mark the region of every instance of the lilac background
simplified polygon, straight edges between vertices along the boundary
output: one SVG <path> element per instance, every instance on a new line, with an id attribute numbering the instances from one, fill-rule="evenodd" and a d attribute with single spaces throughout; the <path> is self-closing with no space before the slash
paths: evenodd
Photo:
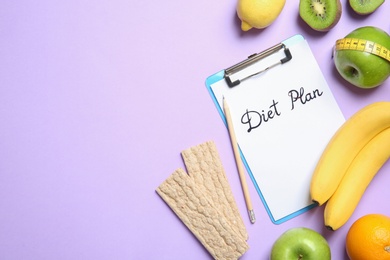
<path id="1" fill-rule="evenodd" d="M 253 226 L 249 223 L 227 132 L 207 91 L 204 82 L 208 76 L 241 60 L 250 54 L 263 50 L 295 34 L 302 34 L 308 41 L 346 119 L 363 106 L 379 100 L 390 100 L 390 80 L 375 90 L 360 90 L 344 82 L 335 70 L 330 56 L 335 41 L 359 26 L 373 25 L 390 32 L 390 3 L 386 3 L 372 15 L 366 17 L 355 15 L 344 0 L 343 14 L 338 25 L 328 33 L 318 33 L 308 28 L 300 19 L 298 13 L 298 1 L 288 0 L 279 18 L 267 29 L 241 32 L 235 9 L 236 0 L 222 1 L 199 0 L 195 1 L 170 0 L 166 1 L 87 1 L 42 1 L 3 1 L 0 7 L 0 259 L 209 259 L 210 255 L 179 220 L 154 191 L 177 167 L 184 167 L 180 154 L 182 150 L 209 140 L 215 141 L 233 191 L 248 230 L 250 249 L 241 259 L 267 259 L 273 242 L 288 228 L 302 226 L 312 228 L 323 234 L 329 241 L 334 259 L 345 259 L 344 241 L 346 233 L 352 222 L 364 214 L 379 213 L 390 215 L 389 198 L 390 166 L 388 162 L 371 184 L 350 221 L 338 231 L 332 233 L 323 228 L 323 208 L 316 208 L 281 225 L 272 225 L 252 184 L 249 187 L 258 221 Z"/>

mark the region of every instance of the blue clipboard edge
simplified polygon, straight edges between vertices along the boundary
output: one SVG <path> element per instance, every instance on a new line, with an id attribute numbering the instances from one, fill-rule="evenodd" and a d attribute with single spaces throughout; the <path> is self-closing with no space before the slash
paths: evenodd
<path id="1" fill-rule="evenodd" d="M 261 200 L 264 205 L 267 212 L 270 218 L 273 223 L 278 225 L 283 223 L 303 213 L 308 211 L 317 206 L 314 203 L 307 206 L 280 219 L 276 220 L 272 214 L 260 189 L 245 158 L 239 146 L 240 155 L 244 164 Z M 222 70 L 212 75 L 207 78 L 205 83 L 209 93 L 226 127 L 227 127 L 226 119 L 222 109 L 219 104 L 216 98 L 212 89 L 211 90 L 211 85 L 219 81 L 224 79 L 224 70 Z M 284 44 L 288 47 L 293 45 L 303 40 L 305 40 L 303 36 L 298 34 L 287 39 L 282 42 Z"/>

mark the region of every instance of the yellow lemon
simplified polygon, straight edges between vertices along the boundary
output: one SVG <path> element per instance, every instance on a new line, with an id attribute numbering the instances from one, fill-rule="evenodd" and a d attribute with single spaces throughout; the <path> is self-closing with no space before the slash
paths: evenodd
<path id="1" fill-rule="evenodd" d="M 285 4 L 285 0 L 238 0 L 237 9 L 237 14 L 241 21 L 241 28 L 243 31 L 247 31 L 253 27 L 259 29 L 264 28 L 268 26 L 278 17 L 282 10 Z"/>

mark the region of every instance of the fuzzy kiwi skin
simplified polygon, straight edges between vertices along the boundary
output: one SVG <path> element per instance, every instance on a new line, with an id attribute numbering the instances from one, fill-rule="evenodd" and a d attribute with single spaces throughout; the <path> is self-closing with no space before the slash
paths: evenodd
<path id="1" fill-rule="evenodd" d="M 338 10 L 336 14 L 336 16 L 332 24 L 328 27 L 320 31 L 328 31 L 334 27 L 336 26 L 336 25 L 339 21 L 341 17 L 342 13 L 342 6 L 340 0 L 337 0 L 337 10 Z"/>
<path id="2" fill-rule="evenodd" d="M 337 0 L 336 2 L 337 6 L 337 10 L 335 18 L 331 24 L 328 27 L 324 28 L 316 28 L 310 25 L 310 24 L 305 21 L 311 28 L 317 31 L 322 32 L 326 32 L 330 30 L 334 27 L 336 26 L 336 25 L 339 21 L 341 17 L 342 13 L 342 6 L 340 0 Z M 303 20 L 302 16 L 301 17 Z"/>
<path id="3" fill-rule="evenodd" d="M 372 6 L 372 9 L 369 10 L 359 9 L 359 2 L 363 1 L 361 0 L 349 0 L 349 3 L 351 7 L 357 14 L 362 15 L 367 15 L 372 13 L 381 6 L 384 2 L 384 0 L 377 0 L 377 4 L 376 6 Z M 375 0 L 366 0 L 364 1 L 372 2 Z"/>
<path id="4" fill-rule="evenodd" d="M 334 21 L 331 26 L 330 26 L 328 30 L 329 30 L 335 26 L 339 21 L 341 17 L 342 13 L 342 6 L 340 0 L 337 0 L 337 6 L 338 12 L 336 13 L 336 17 Z"/>

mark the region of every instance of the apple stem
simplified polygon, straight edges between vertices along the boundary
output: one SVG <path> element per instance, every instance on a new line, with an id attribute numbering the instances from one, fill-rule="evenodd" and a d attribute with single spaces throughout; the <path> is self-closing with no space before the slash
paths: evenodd
<path id="1" fill-rule="evenodd" d="M 303 255 L 301 254 L 299 254 L 299 256 L 298 260 L 299 260 L 303 259 Z"/>

